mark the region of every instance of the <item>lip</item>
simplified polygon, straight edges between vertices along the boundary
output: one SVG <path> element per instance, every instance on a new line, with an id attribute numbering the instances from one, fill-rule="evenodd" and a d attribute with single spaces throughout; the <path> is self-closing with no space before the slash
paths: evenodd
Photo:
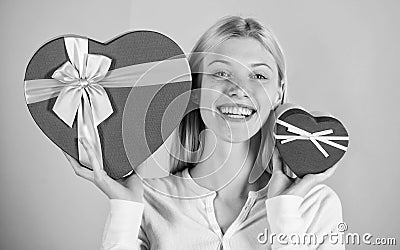
<path id="1" fill-rule="evenodd" d="M 251 106 L 246 104 L 242 104 L 236 103 L 234 104 L 230 103 L 228 104 L 223 104 L 216 106 L 216 109 L 221 116 L 226 120 L 234 122 L 246 122 L 250 120 L 254 115 L 257 111 L 257 109 Z M 244 118 L 233 118 L 228 116 L 223 113 L 222 113 L 220 108 L 225 106 L 228 107 L 241 107 L 249 109 L 253 111 L 252 114 Z"/>
<path id="2" fill-rule="evenodd" d="M 224 104 L 220 104 L 215 106 L 218 108 L 219 110 L 219 108 L 224 106 L 231 107 L 242 107 L 247 108 L 251 110 L 257 111 L 258 110 L 254 107 L 246 104 L 234 103 L 228 103 Z"/>

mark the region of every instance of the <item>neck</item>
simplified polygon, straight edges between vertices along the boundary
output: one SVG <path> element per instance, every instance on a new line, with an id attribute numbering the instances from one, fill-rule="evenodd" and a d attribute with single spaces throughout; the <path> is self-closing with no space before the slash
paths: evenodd
<path id="1" fill-rule="evenodd" d="M 264 171 L 264 174 L 253 183 L 249 183 L 249 177 L 253 168 L 262 168 L 261 164 L 256 161 L 260 144 L 260 137 L 258 133 L 249 140 L 238 143 L 233 143 L 224 141 L 206 131 L 205 133 L 205 139 L 204 148 L 201 160 L 194 168 L 190 169 L 190 173 L 193 178 L 197 178 L 195 181 L 200 185 L 208 189 L 217 191 L 220 197 L 228 199 L 247 198 L 248 191 L 256 191 L 264 187 L 269 180 L 269 174 Z"/>

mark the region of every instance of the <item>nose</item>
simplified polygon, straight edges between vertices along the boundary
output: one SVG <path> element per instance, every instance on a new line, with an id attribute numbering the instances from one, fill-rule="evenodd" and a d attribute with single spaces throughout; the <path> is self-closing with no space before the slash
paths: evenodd
<path id="1" fill-rule="evenodd" d="M 241 84 L 231 82 L 227 88 L 227 95 L 230 97 L 235 97 L 242 98 L 249 97 L 247 91 L 241 85 Z"/>

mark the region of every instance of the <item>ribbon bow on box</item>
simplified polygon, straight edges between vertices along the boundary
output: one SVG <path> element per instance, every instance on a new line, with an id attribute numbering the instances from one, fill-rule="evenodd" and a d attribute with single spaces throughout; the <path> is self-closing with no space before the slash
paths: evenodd
<path id="1" fill-rule="evenodd" d="M 290 103 L 286 103 L 278 107 L 275 113 L 275 130 L 274 137 L 276 140 L 276 144 L 283 161 L 297 177 L 302 177 L 307 174 L 314 174 L 323 172 L 337 163 L 342 158 L 348 147 L 349 136 L 346 130 L 340 121 L 329 115 L 324 115 L 310 114 L 302 108 Z"/>
<path id="2" fill-rule="evenodd" d="M 326 151 L 321 145 L 318 141 L 324 142 L 329 145 L 347 152 L 347 147 L 331 141 L 336 140 L 344 140 L 348 141 L 350 137 L 346 136 L 325 136 L 333 133 L 333 129 L 324 130 L 317 132 L 311 133 L 304 130 L 293 125 L 278 119 L 276 123 L 281 125 L 287 128 L 287 131 L 298 135 L 275 135 L 275 139 L 282 139 L 281 143 L 284 144 L 296 140 L 310 140 L 326 158 L 330 155 Z"/>
<path id="3" fill-rule="evenodd" d="M 93 147 L 102 166 L 102 158 L 101 145 L 97 127 L 102 122 L 112 114 L 113 110 L 105 89 L 101 85 L 101 81 L 107 74 L 111 63 L 111 59 L 105 56 L 88 54 L 88 43 L 87 39 L 66 37 L 64 40 L 68 56 L 70 60 L 65 63 L 53 73 L 52 78 L 57 80 L 66 85 L 60 92 L 52 109 L 62 121 L 63 120 L 71 129 L 76 115 L 77 115 L 77 123 L 78 139 L 85 138 Z M 79 161 L 86 166 L 90 167 L 90 160 L 85 150 L 82 145 L 78 142 Z"/>

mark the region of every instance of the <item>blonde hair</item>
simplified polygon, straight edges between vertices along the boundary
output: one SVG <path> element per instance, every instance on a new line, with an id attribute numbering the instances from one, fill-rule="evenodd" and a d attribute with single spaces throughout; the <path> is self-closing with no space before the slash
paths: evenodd
<path id="1" fill-rule="evenodd" d="M 239 16 L 228 16 L 219 20 L 202 35 L 195 45 L 189 57 L 189 62 L 192 74 L 192 90 L 199 89 L 201 85 L 202 78 L 201 69 L 202 62 L 205 52 L 209 52 L 214 48 L 230 38 L 254 38 L 262 44 L 273 57 L 277 65 L 279 80 L 283 91 L 282 104 L 285 100 L 286 85 L 286 65 L 284 55 L 278 42 L 273 33 L 259 22 L 253 18 L 243 18 Z M 170 172 L 173 174 L 186 168 L 194 166 L 201 156 L 202 150 L 201 146 L 204 142 L 204 137 L 199 134 L 206 128 L 201 118 L 200 109 L 195 109 L 187 114 L 182 120 L 178 128 L 175 140 L 172 145 L 172 153 L 170 159 L 171 168 Z M 268 162 L 270 157 L 265 156 L 267 152 L 264 141 L 259 146 L 263 147 L 261 151 L 261 160 L 266 159 Z"/>

